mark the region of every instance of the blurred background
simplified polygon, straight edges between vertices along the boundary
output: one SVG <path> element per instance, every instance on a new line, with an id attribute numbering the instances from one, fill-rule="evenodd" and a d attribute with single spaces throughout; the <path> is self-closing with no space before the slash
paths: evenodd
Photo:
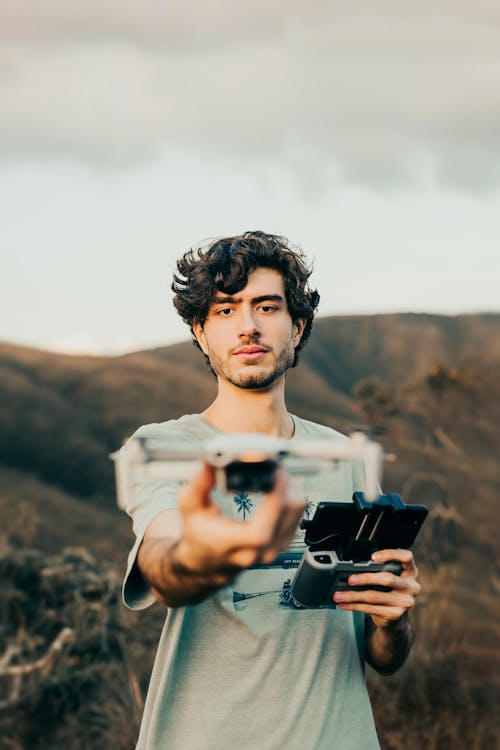
<path id="1" fill-rule="evenodd" d="M 500 8 L 489 0 L 286 2 L 96 2 L 0 0 L 0 589 L 0 749 L 133 748 L 163 613 L 158 606 L 141 615 L 124 613 L 119 602 L 120 580 L 131 537 L 128 520 L 116 510 L 110 452 L 139 425 L 204 409 L 214 392 L 214 383 L 172 307 L 170 285 L 177 257 L 199 241 L 255 229 L 283 234 L 302 247 L 315 266 L 313 281 L 321 293 L 320 318 L 289 385 L 290 411 L 343 429 L 372 428 L 399 460 L 387 469 L 384 486 L 432 509 L 417 548 L 424 588 L 417 614 L 419 638 L 407 667 L 390 679 L 368 675 L 382 747 L 387 750 L 465 747 L 480 750 L 498 747 L 500 569 L 495 524 L 499 490 L 500 401 Z"/>

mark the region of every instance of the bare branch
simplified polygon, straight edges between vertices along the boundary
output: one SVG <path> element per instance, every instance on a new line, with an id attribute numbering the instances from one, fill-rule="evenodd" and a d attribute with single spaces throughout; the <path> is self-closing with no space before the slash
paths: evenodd
<path id="1" fill-rule="evenodd" d="M 44 656 L 32 662 L 25 664 L 10 666 L 3 666 L 8 654 L 11 659 L 13 655 L 18 652 L 18 648 L 9 646 L 6 651 L 1 660 L 2 666 L 0 669 L 0 677 L 7 676 L 12 676 L 29 674 L 39 670 L 47 671 L 52 665 L 57 655 L 63 648 L 67 644 L 74 641 L 75 637 L 74 631 L 70 628 L 65 627 L 58 635 L 52 643 Z"/>

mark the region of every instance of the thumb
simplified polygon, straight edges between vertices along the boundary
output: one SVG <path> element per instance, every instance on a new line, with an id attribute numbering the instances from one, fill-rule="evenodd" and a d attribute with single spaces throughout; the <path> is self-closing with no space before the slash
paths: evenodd
<path id="1" fill-rule="evenodd" d="M 215 481 L 214 471 L 212 467 L 204 463 L 194 477 L 181 488 L 178 497 L 179 510 L 182 512 L 190 512 L 204 508 L 210 507 L 212 504 L 210 493 Z"/>

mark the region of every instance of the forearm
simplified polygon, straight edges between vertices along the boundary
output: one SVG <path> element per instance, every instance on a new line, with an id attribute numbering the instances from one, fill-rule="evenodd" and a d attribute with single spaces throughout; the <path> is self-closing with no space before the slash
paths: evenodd
<path id="1" fill-rule="evenodd" d="M 368 664 L 381 674 L 393 674 L 404 662 L 408 655 L 415 637 L 414 629 L 406 612 L 400 619 L 386 626 L 376 627 L 369 617 L 366 621 L 367 634 L 365 641 L 365 657 Z"/>
<path id="2" fill-rule="evenodd" d="M 194 604 L 201 602 L 217 590 L 230 582 L 236 571 L 229 567 L 224 570 L 196 572 L 190 569 L 179 554 L 179 540 L 162 537 L 153 537 L 143 542 L 138 552 L 138 564 L 144 578 L 151 588 L 156 598 L 165 605 L 171 607 L 176 607 Z"/>

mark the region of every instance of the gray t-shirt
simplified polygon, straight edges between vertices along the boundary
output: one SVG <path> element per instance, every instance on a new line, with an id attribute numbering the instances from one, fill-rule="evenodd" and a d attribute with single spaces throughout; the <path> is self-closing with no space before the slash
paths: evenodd
<path id="1" fill-rule="evenodd" d="M 153 669 L 136 750 L 223 750 L 234 747 L 246 750 L 380 750 L 363 672 L 364 615 L 335 609 L 297 609 L 290 597 L 290 584 L 304 548 L 303 532 L 298 530 L 288 549 L 271 565 L 259 565 L 240 574 L 232 584 L 198 605 L 168 610 Z M 176 496 L 181 483 L 146 480 L 136 486 L 134 498 L 126 510 L 133 519 L 136 542 L 130 554 L 123 590 L 125 604 L 134 609 L 146 608 L 154 600 L 137 567 L 136 555 L 147 526 L 159 511 L 176 508 Z M 348 501 L 361 484 L 359 467 L 350 462 L 341 462 L 329 471 L 305 480 L 306 514 L 311 516 L 318 501 L 325 500 Z M 200 415 L 187 415 L 178 420 L 144 426 L 135 435 L 196 442 L 212 438 L 218 432 Z M 226 514 L 236 519 L 246 520 L 258 506 L 261 497 L 242 493 L 231 496 L 214 495 Z M 331 429 L 293 416 L 296 431 L 292 440 L 310 438 L 343 441 L 347 438 Z"/>

